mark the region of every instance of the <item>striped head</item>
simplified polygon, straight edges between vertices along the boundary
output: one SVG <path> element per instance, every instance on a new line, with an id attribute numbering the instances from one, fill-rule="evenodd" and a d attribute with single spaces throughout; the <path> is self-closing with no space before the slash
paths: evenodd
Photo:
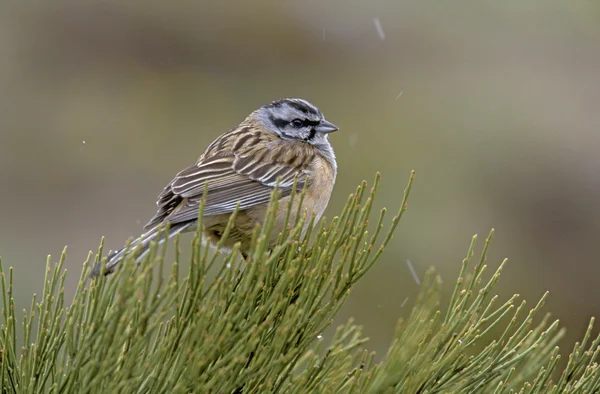
<path id="1" fill-rule="evenodd" d="M 303 99 L 294 98 L 275 101 L 260 108 L 251 115 L 260 122 L 269 131 L 275 133 L 283 139 L 301 141 L 317 146 L 329 145 L 327 138 L 328 134 L 337 130 L 339 128 L 325 119 L 321 111 L 314 105 Z"/>

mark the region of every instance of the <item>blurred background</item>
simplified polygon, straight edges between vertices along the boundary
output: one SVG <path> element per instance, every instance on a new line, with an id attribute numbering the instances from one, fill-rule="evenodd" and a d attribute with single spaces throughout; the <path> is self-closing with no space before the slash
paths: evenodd
<path id="1" fill-rule="evenodd" d="M 192 163 L 215 137 L 238 124 L 251 110 L 280 97 L 302 97 L 314 103 L 341 129 L 330 137 L 340 164 L 337 182 L 326 216 L 336 216 L 348 196 L 363 179 L 372 180 L 377 170 L 383 175 L 377 206 L 397 210 L 411 168 L 418 172 L 407 213 L 383 258 L 358 285 L 338 318 L 340 322 L 353 316 L 371 339 L 368 347 L 382 355 L 390 343 L 397 318 L 408 314 L 419 288 L 405 261 L 410 259 L 419 278 L 433 265 L 444 279 L 444 309 L 473 233 L 481 236 L 478 251 L 492 226 L 496 231 L 488 262 L 494 270 L 505 256 L 510 259 L 497 289 L 505 298 L 517 292 L 533 306 L 546 289 L 551 293 L 546 309 L 570 329 L 561 349 L 567 353 L 594 314 L 600 318 L 600 203 L 600 5 L 589 0 L 431 1 L 416 0 L 264 2 L 222 3 L 203 1 L 56 1 L 48 2 L 5 2 L 0 17 L 0 252 L 4 266 L 14 266 L 17 307 L 29 307 L 32 292 L 41 292 L 47 253 L 57 260 L 64 245 L 68 245 L 69 295 L 89 250 L 95 250 L 102 235 L 108 248 L 119 248 L 128 237 L 136 236 L 154 212 L 156 196 L 177 171 Z"/>

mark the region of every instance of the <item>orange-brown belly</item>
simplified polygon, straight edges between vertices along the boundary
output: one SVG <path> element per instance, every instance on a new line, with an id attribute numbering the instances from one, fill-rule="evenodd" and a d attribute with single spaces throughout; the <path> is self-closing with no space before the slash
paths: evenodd
<path id="1" fill-rule="evenodd" d="M 310 180 L 303 202 L 301 213 L 306 212 L 306 223 L 304 231 L 306 231 L 312 215 L 315 215 L 314 225 L 320 220 L 326 208 L 330 198 L 335 180 L 335 170 L 329 162 L 321 157 L 317 156 L 311 169 Z M 262 224 L 265 218 L 268 203 L 242 211 L 237 214 L 234 227 L 230 231 L 228 238 L 224 246 L 230 249 L 235 243 L 240 242 L 240 251 L 245 255 L 249 252 L 253 230 L 258 224 Z M 214 244 L 220 240 L 229 219 L 230 214 L 224 214 L 204 218 L 205 236 Z M 279 234 L 284 228 L 290 196 L 280 199 L 273 231 L 269 243 L 274 246 Z M 298 213 L 299 195 L 293 201 L 289 223 L 295 223 L 297 211 Z"/>

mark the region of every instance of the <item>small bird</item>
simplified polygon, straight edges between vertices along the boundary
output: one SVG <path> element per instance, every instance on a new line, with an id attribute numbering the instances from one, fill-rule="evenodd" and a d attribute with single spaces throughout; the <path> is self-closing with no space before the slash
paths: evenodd
<path id="1" fill-rule="evenodd" d="M 130 250 L 139 250 L 138 260 L 149 250 L 151 242 L 159 235 L 159 230 L 165 223 L 169 223 L 168 239 L 179 233 L 196 230 L 200 202 L 203 198 L 206 184 L 206 201 L 203 213 L 203 235 L 212 245 L 220 240 L 231 214 L 239 203 L 237 216 L 224 246 L 229 248 L 239 241 L 241 254 L 246 259 L 250 250 L 251 235 L 256 225 L 263 222 L 273 189 L 277 185 L 279 192 L 279 209 L 272 238 L 268 241 L 272 247 L 282 230 L 295 178 L 297 190 L 301 190 L 308 183 L 302 207 L 310 214 L 315 214 L 315 224 L 322 215 L 329 201 L 336 178 L 337 166 L 333 149 L 328 140 L 328 134 L 337 130 L 337 126 L 325 119 L 322 113 L 317 107 L 305 100 L 296 98 L 287 98 L 267 104 L 252 112 L 240 125 L 216 138 L 194 164 L 179 172 L 158 197 L 156 214 L 144 227 L 144 233 L 130 244 Z M 112 273 L 118 264 L 125 256 L 127 249 L 123 248 L 109 255 L 105 267 L 104 274 Z M 99 262 L 92 270 L 92 276 L 98 276 L 101 267 Z"/>

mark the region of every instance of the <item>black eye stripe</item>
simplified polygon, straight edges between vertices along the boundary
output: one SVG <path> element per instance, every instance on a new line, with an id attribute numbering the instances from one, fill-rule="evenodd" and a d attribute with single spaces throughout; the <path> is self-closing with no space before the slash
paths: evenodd
<path id="1" fill-rule="evenodd" d="M 305 119 L 295 119 L 291 122 L 294 126 L 299 127 L 316 126 L 321 122 Z"/>
<path id="2" fill-rule="evenodd" d="M 278 128 L 284 128 L 289 122 L 285 120 L 280 118 L 276 118 L 275 116 L 271 115 L 270 118 L 271 122 Z"/>

